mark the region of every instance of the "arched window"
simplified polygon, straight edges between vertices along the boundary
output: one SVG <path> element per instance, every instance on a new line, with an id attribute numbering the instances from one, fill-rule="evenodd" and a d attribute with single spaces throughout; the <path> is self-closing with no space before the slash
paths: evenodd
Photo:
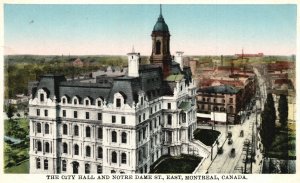
<path id="1" fill-rule="evenodd" d="M 88 174 L 90 173 L 90 164 L 86 163 L 85 166 L 85 173 Z"/>
<path id="2" fill-rule="evenodd" d="M 98 147 L 98 158 L 101 158 L 102 160 L 103 156 L 103 151 L 102 147 Z"/>
<path id="3" fill-rule="evenodd" d="M 117 154 L 114 150 L 112 153 L 112 163 L 117 163 Z"/>
<path id="4" fill-rule="evenodd" d="M 62 160 L 62 171 L 66 171 L 67 169 L 67 165 L 66 160 Z"/>
<path id="5" fill-rule="evenodd" d="M 89 157 L 91 156 L 91 150 L 90 146 L 86 146 L 86 156 Z"/>
<path id="6" fill-rule="evenodd" d="M 79 136 L 79 129 L 78 125 L 75 125 L 74 128 L 74 136 Z"/>
<path id="7" fill-rule="evenodd" d="M 45 144 L 45 152 L 48 153 L 50 152 L 50 145 L 47 141 Z"/>
<path id="8" fill-rule="evenodd" d="M 48 160 L 46 158 L 44 161 L 44 170 L 48 170 Z"/>
<path id="9" fill-rule="evenodd" d="M 66 135 L 68 134 L 68 128 L 67 124 L 63 124 L 63 134 Z"/>
<path id="10" fill-rule="evenodd" d="M 68 147 L 67 143 L 63 143 L 63 153 L 66 153 L 67 155 L 68 151 Z"/>
<path id="11" fill-rule="evenodd" d="M 67 103 L 66 102 L 66 98 L 63 98 L 62 101 L 63 104 Z"/>
<path id="12" fill-rule="evenodd" d="M 123 143 L 127 143 L 127 136 L 126 132 L 122 132 L 121 139 L 122 139 L 121 142 Z"/>
<path id="13" fill-rule="evenodd" d="M 111 134 L 112 136 L 112 142 L 117 142 L 117 133 L 114 131 L 113 130 Z"/>
<path id="14" fill-rule="evenodd" d="M 88 106 L 90 105 L 90 100 L 89 99 L 85 99 L 85 105 Z"/>
<path id="15" fill-rule="evenodd" d="M 41 133 L 41 123 L 37 123 L 37 133 Z"/>
<path id="16" fill-rule="evenodd" d="M 49 124 L 47 122 L 45 125 L 45 134 L 49 134 Z"/>
<path id="17" fill-rule="evenodd" d="M 74 146 L 74 155 L 79 155 L 79 147 L 76 143 Z"/>
<path id="18" fill-rule="evenodd" d="M 126 153 L 122 153 L 121 156 L 121 162 L 122 164 L 126 164 L 127 160 L 127 158 Z"/>
<path id="19" fill-rule="evenodd" d="M 102 102 L 101 99 L 98 99 L 97 102 L 97 106 L 100 107 L 102 106 Z"/>
<path id="20" fill-rule="evenodd" d="M 73 99 L 73 104 L 75 105 L 79 104 L 79 100 L 77 96 L 76 95 Z"/>
<path id="21" fill-rule="evenodd" d="M 39 140 L 37 143 L 37 151 L 42 151 L 42 144 Z"/>
<path id="22" fill-rule="evenodd" d="M 91 137 L 91 130 L 89 126 L 87 126 L 86 129 L 86 137 Z"/>
<path id="23" fill-rule="evenodd" d="M 40 158 L 37 158 L 36 161 L 36 169 L 40 169 L 41 165 Z"/>
<path id="24" fill-rule="evenodd" d="M 158 39 L 156 42 L 156 48 L 155 53 L 157 54 L 161 54 L 161 43 Z"/>

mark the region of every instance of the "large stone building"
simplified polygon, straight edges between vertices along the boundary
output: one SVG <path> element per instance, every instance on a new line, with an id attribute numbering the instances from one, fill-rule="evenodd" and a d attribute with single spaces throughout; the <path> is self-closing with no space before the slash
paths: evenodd
<path id="1" fill-rule="evenodd" d="M 30 134 L 30 173 L 82 173 L 147 173 L 154 162 L 163 155 L 177 156 L 183 153 L 188 153 L 191 147 L 192 135 L 196 127 L 196 85 L 191 76 L 190 67 L 184 67 L 182 63 L 182 52 L 178 52 L 173 61 L 170 52 L 170 34 L 161 12 L 152 32 L 152 45 L 151 64 L 145 65 L 140 65 L 140 53 L 128 53 L 128 74 L 123 76 L 111 76 L 103 75 L 92 82 L 86 82 L 73 80 L 67 81 L 63 75 L 46 75 L 42 76 L 37 86 L 32 89 L 32 96 L 29 102 Z"/>

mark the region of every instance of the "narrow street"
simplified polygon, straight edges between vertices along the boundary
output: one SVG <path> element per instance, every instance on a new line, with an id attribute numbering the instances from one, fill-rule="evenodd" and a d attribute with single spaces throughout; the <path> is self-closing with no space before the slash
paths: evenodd
<path id="1" fill-rule="evenodd" d="M 232 136 L 233 142 L 230 146 L 228 143 L 228 139 L 222 137 L 223 141 L 219 144 L 223 144 L 223 153 L 217 155 L 208 168 L 207 173 L 235 173 L 240 174 L 245 172 L 248 173 L 252 173 L 256 174 L 261 173 L 262 159 L 262 155 L 259 148 L 261 142 L 259 142 L 257 128 L 260 124 L 260 113 L 257 113 L 256 117 L 256 109 L 262 109 L 267 96 L 267 91 L 266 82 L 260 72 L 254 67 L 254 71 L 257 76 L 258 82 L 258 86 L 257 90 L 259 91 L 256 99 L 254 99 L 255 103 L 252 109 L 247 108 L 246 112 L 251 112 L 249 118 L 243 115 L 241 120 L 243 124 L 237 125 L 230 125 L 227 130 L 232 132 Z M 254 160 L 251 166 L 250 160 L 247 164 L 245 169 L 245 156 L 246 154 L 244 146 L 244 141 L 249 141 L 251 147 L 255 153 Z M 226 126 L 217 126 L 215 130 L 220 131 L 225 137 L 226 131 Z M 231 151 L 234 147 L 235 151 L 235 155 L 231 155 Z M 244 132 L 244 136 L 239 136 L 242 129 Z M 200 125 L 199 128 L 203 128 Z M 251 140 L 253 136 L 253 141 Z M 203 166 L 202 170 L 205 168 Z"/>

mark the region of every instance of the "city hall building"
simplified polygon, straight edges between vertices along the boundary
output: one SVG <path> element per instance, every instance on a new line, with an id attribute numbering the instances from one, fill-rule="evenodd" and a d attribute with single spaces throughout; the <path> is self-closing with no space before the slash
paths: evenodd
<path id="1" fill-rule="evenodd" d="M 94 82 L 85 82 L 77 80 L 68 80 L 62 75 L 43 75 L 33 89 L 29 103 L 30 133 L 30 173 L 45 173 L 52 174 L 61 173 L 72 174 L 103 173 L 107 174 L 114 173 L 148 173 L 152 164 L 163 155 L 177 156 L 183 153 L 187 155 L 192 147 L 193 132 L 196 128 L 196 85 L 193 80 L 190 68 L 183 66 L 182 59 L 183 52 L 177 52 L 173 58 L 170 53 L 170 33 L 161 12 L 151 34 L 152 40 L 152 51 L 149 65 L 140 65 L 140 54 L 133 51 L 128 54 L 128 71 L 126 75 L 112 77 L 107 75 L 98 76 Z"/>

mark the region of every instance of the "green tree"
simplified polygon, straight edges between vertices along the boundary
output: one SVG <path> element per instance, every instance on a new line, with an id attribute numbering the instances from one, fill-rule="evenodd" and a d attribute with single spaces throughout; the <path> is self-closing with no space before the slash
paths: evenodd
<path id="1" fill-rule="evenodd" d="M 267 154 L 271 147 L 275 134 L 275 128 L 276 112 L 275 110 L 273 97 L 271 93 L 270 92 L 267 96 L 267 100 L 264 106 L 264 110 L 262 114 L 262 128 L 260 132 L 262 138 L 262 142 L 264 146 L 265 150 L 266 155 Z"/>
<path id="2" fill-rule="evenodd" d="M 16 108 L 12 105 L 10 103 L 7 107 L 6 112 L 8 118 L 11 119 L 13 117 L 15 112 L 16 112 Z"/>
<path id="3" fill-rule="evenodd" d="M 281 125 L 282 128 L 286 128 L 287 127 L 288 115 L 288 105 L 287 96 L 281 94 L 279 100 L 278 106 L 279 116 L 279 121 Z"/>

